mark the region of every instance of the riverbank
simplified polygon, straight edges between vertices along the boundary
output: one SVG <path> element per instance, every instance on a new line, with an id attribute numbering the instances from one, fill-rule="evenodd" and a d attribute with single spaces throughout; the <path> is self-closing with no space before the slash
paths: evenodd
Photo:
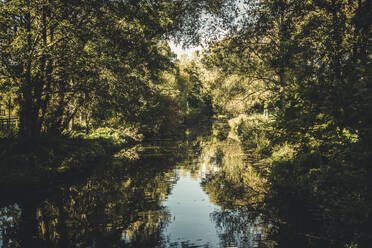
<path id="1" fill-rule="evenodd" d="M 57 136 L 42 136 L 37 142 L 34 140 L 24 140 L 19 138 L 13 137 L 2 138 L 0 142 L 0 182 L 1 194 L 13 194 L 16 192 L 21 192 L 25 189 L 40 188 L 47 187 L 63 181 L 67 178 L 82 174 L 87 173 L 96 166 L 101 165 L 114 158 L 127 159 L 134 159 L 136 155 L 134 151 L 143 137 L 132 130 L 120 130 L 108 128 L 99 128 L 89 134 L 85 134 L 80 132 L 65 132 L 61 135 Z"/>
<path id="2" fill-rule="evenodd" d="M 85 129 L 69 131 L 65 131 L 60 135 L 55 136 L 49 135 L 41 136 L 37 141 L 33 140 L 27 140 L 19 138 L 16 130 L 12 130 L 0 133 L 0 194 L 9 196 L 23 194 L 25 189 L 38 191 L 45 188 L 63 183 L 74 178 L 87 176 L 91 171 L 98 166 L 102 167 L 114 160 L 126 161 L 139 159 L 139 154 L 143 145 L 149 142 L 154 143 L 154 140 L 180 140 L 184 138 L 188 135 L 186 126 L 179 124 L 165 133 L 160 133 L 153 132 L 147 133 L 144 126 L 141 130 L 131 127 L 113 128 L 107 127 L 90 130 L 88 134 Z M 198 133 L 203 132 L 207 132 L 203 129 L 210 129 L 211 122 L 204 118 L 199 118 L 192 126 L 198 126 Z M 147 134 L 146 137 L 142 133 Z"/>
<path id="3" fill-rule="evenodd" d="M 280 232 L 273 232 L 270 238 L 274 240 L 280 240 L 280 247 L 308 247 L 309 243 L 313 247 L 367 247 L 372 238 L 368 230 L 372 228 L 371 210 L 372 202 L 370 195 L 372 187 L 370 180 L 371 171 L 370 162 L 371 154 L 370 143 L 344 130 L 336 136 L 329 136 L 324 140 L 304 135 L 303 139 L 309 142 L 299 142 L 292 136 L 282 130 L 279 122 L 274 119 L 268 120 L 260 115 L 252 115 L 238 118 L 234 121 L 230 121 L 232 132 L 240 141 L 244 150 L 249 156 L 255 170 L 266 182 L 265 187 L 266 193 L 264 197 L 261 212 L 271 217 Z"/>
<path id="4" fill-rule="evenodd" d="M 178 179 L 173 169 L 175 165 L 197 154 L 198 146 L 194 139 L 197 135 L 192 131 L 186 132 L 182 129 L 183 133 L 180 141 L 174 138 L 157 137 L 152 140 L 132 141 L 126 136 L 119 140 L 116 135 L 110 134 L 113 139 L 106 143 L 107 139 L 98 139 L 96 135 L 88 137 L 82 134 L 65 134 L 67 140 L 60 141 L 55 137 L 45 140 L 42 147 L 47 151 L 52 149 L 46 146 L 52 142 L 63 151 L 64 158 L 61 151 L 55 151 L 64 161 L 68 157 L 79 157 L 88 163 L 78 165 L 74 168 L 66 168 L 62 171 L 52 168 L 40 183 L 39 179 L 32 184 L 17 186 L 17 193 L 11 186 L 7 186 L 0 202 L 0 226 L 4 232 L 0 234 L 0 244 L 20 243 L 19 247 L 31 246 L 36 247 L 63 247 L 80 245 L 89 246 L 97 242 L 99 247 L 103 245 L 118 244 L 117 233 L 124 233 L 128 239 L 123 241 L 120 234 L 120 242 L 132 241 L 134 247 L 153 247 L 158 238 L 157 233 L 161 231 L 168 219 L 168 212 L 160 205 L 160 201 L 164 201 L 171 190 L 172 186 Z M 143 145 L 144 149 L 140 154 L 139 159 L 133 159 L 131 149 L 133 144 Z M 105 151 L 110 150 L 105 156 L 98 148 L 93 151 L 89 151 L 93 142 L 98 142 L 97 147 L 105 146 Z M 90 155 L 95 156 L 101 154 L 101 160 L 96 163 Z M 113 150 L 111 145 L 117 142 L 123 144 Z M 200 125 L 196 130 L 199 135 L 204 129 Z M 207 122 L 204 132 L 208 133 L 209 122 Z M 47 152 L 43 151 L 43 156 L 47 159 Z M 101 132 L 110 133 L 107 129 Z M 52 172 L 58 172 L 52 177 Z M 53 232 L 57 235 L 48 235 Z M 78 241 L 75 237 L 82 238 Z M 119 141 L 125 140 L 124 144 Z M 36 148 L 31 151 L 36 152 Z M 90 154 L 81 154 L 86 152 Z"/>

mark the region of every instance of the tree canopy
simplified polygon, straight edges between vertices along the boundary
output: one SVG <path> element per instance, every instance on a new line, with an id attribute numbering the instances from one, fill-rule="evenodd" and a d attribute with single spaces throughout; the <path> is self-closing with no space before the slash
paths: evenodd
<path id="1" fill-rule="evenodd" d="M 15 1 L 0 2 L 0 33 L 1 61 L 0 66 L 1 82 L 9 84 L 15 89 L 20 109 L 20 134 L 25 137 L 36 137 L 43 133 L 58 133 L 65 129 L 70 121 L 82 111 L 86 115 L 95 115 L 102 119 L 110 117 L 113 111 L 125 117 L 134 119 L 143 112 L 144 106 L 151 104 L 147 101 L 154 93 L 151 85 L 159 83 L 159 73 L 172 65 L 170 52 L 164 42 L 171 34 L 175 39 L 182 37 L 197 39 L 197 28 L 201 23 L 198 18 L 203 12 L 218 9 L 215 1 L 51 1 L 47 0 L 33 1 Z M 106 106 L 100 113 L 89 111 L 98 107 Z M 180 30 L 187 26 L 185 36 Z"/>

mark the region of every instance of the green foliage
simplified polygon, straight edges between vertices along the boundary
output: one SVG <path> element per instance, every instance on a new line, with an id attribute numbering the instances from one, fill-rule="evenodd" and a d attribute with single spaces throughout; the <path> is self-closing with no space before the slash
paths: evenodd
<path id="1" fill-rule="evenodd" d="M 246 49 L 240 44 L 236 44 L 233 39 L 228 36 L 221 41 L 213 43 L 211 47 L 205 52 L 202 61 L 208 75 L 207 80 L 210 86 L 212 97 L 213 107 L 218 114 L 228 115 L 232 117 L 247 113 L 251 114 L 263 112 L 271 100 L 272 94 L 270 90 L 271 81 L 265 81 L 272 75 L 259 75 L 263 72 L 268 73 L 267 69 L 257 68 L 252 65 L 253 62 L 245 60 L 252 60 L 256 63 L 261 63 L 260 65 L 262 68 L 262 62 L 257 62 L 258 58 L 252 55 L 253 52 Z"/>
<path id="2" fill-rule="evenodd" d="M 33 142 L 32 150 L 28 146 L 23 140 L 10 138 L 2 139 L 1 143 L 0 164 L 1 175 L 0 182 L 3 185 L 11 185 L 18 187 L 25 184 L 36 183 L 40 183 L 47 178 L 54 178 L 73 171 L 77 172 L 89 169 L 101 164 L 103 161 L 112 159 L 114 154 L 118 153 L 122 154 L 121 158 L 126 159 L 126 151 L 131 146 L 141 140 L 142 136 L 137 134 L 135 130 L 129 129 L 120 130 L 109 128 L 100 128 L 88 135 L 74 131 L 70 132 L 66 132 L 60 136 L 49 136 L 41 137 L 38 143 Z M 134 158 L 134 151 L 127 154 Z"/>
<path id="3" fill-rule="evenodd" d="M 224 120 L 220 120 L 215 122 L 212 124 L 212 135 L 214 135 L 217 139 L 222 141 L 227 139 L 228 136 L 230 131 L 230 127 L 226 121 Z"/>
<path id="4" fill-rule="evenodd" d="M 273 143 L 271 140 L 271 136 L 270 131 L 271 127 L 271 123 L 267 121 L 263 115 L 251 115 L 246 118 L 241 120 L 241 121 L 236 127 L 236 132 L 242 142 L 242 146 L 246 149 L 248 153 L 256 159 L 260 160 L 267 157 L 271 154 L 273 147 Z"/>
<path id="5" fill-rule="evenodd" d="M 2 128 L 4 129 L 0 129 L 0 139 L 15 138 L 17 136 L 18 132 L 19 131 L 15 128 Z"/>
<path id="6" fill-rule="evenodd" d="M 368 247 L 372 236 L 364 231 L 371 228 L 371 166 L 372 148 L 371 25 L 371 1 L 326 0 L 195 1 L 54 1 L 39 0 L 35 1 L 0 1 L 0 93 L 16 101 L 9 114 L 20 114 L 20 140 L 12 139 L 13 132 L 1 131 L 2 144 L 0 155 L 1 182 L 12 183 L 37 182 L 41 176 L 52 175 L 102 160 L 109 154 L 125 155 L 133 153 L 119 150 L 124 146 L 143 139 L 138 133 L 148 136 L 170 136 L 177 132 L 181 123 L 193 123 L 214 113 L 238 118 L 231 133 L 225 124 L 214 126 L 214 134 L 221 140 L 239 137 L 242 145 L 258 165 L 255 170 L 267 180 L 265 206 L 275 218 L 280 231 L 272 234 L 282 247 Z M 185 59 L 176 60 L 165 40 L 170 35 L 187 38 L 185 45 L 200 40 L 199 29 L 207 12 L 220 15 L 225 37 L 209 44 L 202 58 L 197 54 L 191 62 Z M 231 194 L 246 193 L 240 182 L 244 177 L 226 179 L 227 170 L 205 183 L 206 190 L 212 192 L 218 202 L 226 201 L 229 207 L 245 199 L 226 199 L 216 190 L 222 180 Z M 217 149 L 215 161 L 222 165 L 224 150 Z M 240 119 L 241 115 L 263 112 L 263 116 L 253 115 Z M 57 136 L 65 129 L 75 130 L 64 136 Z M 304 226 L 298 223 L 299 218 L 303 218 Z"/>
<path id="7" fill-rule="evenodd" d="M 369 195 L 372 189 L 368 180 L 372 174 L 367 157 L 371 157 L 371 93 L 370 80 L 371 46 L 369 38 L 371 34 L 371 22 L 366 19 L 371 13 L 371 1 L 293 1 L 272 0 L 268 1 L 247 2 L 244 8 L 237 9 L 235 20 L 228 21 L 227 28 L 231 31 L 223 39 L 211 45 L 206 54 L 205 63 L 207 67 L 220 73 L 221 80 L 216 85 L 222 99 L 220 109 L 226 111 L 229 97 L 236 95 L 235 89 L 246 87 L 248 95 L 246 99 L 247 113 L 252 112 L 257 104 L 272 113 L 274 121 L 267 123 L 250 120 L 242 122 L 237 129 L 244 147 L 251 150 L 253 157 L 261 160 L 260 172 L 267 178 L 269 190 L 266 199 L 273 212 L 277 211 L 279 222 L 279 233 L 273 234 L 281 247 L 341 247 L 351 244 L 360 247 L 368 247 L 371 238 L 367 231 L 371 224 L 370 215 L 371 207 Z M 249 94 L 254 92 L 255 85 L 261 85 L 259 94 L 269 93 L 255 103 Z M 242 82 L 236 85 L 225 83 L 230 79 L 243 82 L 247 79 L 248 89 Z M 303 224 L 297 222 L 295 218 L 303 218 Z M 294 236 L 299 238 L 290 240 Z"/>
<path id="8" fill-rule="evenodd" d="M 7 88 L 6 93 L 14 92 L 19 106 L 20 126 L 20 134 L 27 138 L 37 138 L 41 133 L 58 134 L 68 127 L 75 119 L 83 119 L 88 129 L 94 120 L 95 125 L 117 117 L 131 123 L 146 122 L 143 118 L 157 106 L 160 95 L 156 88 L 162 72 L 172 67 L 174 57 L 165 41 L 169 36 L 180 37 L 180 28 L 188 27 L 188 38 L 196 37 L 198 27 L 202 24 L 199 17 L 203 11 L 215 9 L 210 1 L 126 1 L 86 1 L 72 2 L 40 0 L 36 1 L 0 1 L 0 61 L 1 89 Z"/>
<path id="9" fill-rule="evenodd" d="M 201 63 L 200 58 L 198 53 L 196 53 L 191 61 L 186 59 L 187 58 L 182 58 L 178 63 L 178 70 L 176 76 L 176 89 L 180 92 L 178 97 L 181 107 L 182 111 L 185 117 L 186 121 L 194 121 L 202 117 L 210 117 L 213 113 L 210 90 L 208 83 L 205 79 L 203 75 L 203 68 Z"/>

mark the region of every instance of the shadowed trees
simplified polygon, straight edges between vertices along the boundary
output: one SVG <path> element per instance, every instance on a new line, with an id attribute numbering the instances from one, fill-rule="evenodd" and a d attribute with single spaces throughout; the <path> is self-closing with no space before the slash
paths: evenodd
<path id="1" fill-rule="evenodd" d="M 14 0 L 0 2 L 0 44 L 1 50 L 0 71 L 3 82 L 10 83 L 16 89 L 20 108 L 20 135 L 25 138 L 36 138 L 42 133 L 60 133 L 77 116 L 84 116 L 88 120 L 91 114 L 87 113 L 98 105 L 103 106 L 100 102 L 105 101 L 107 107 L 104 111 L 117 113 L 129 118 L 147 105 L 146 101 L 157 97 L 149 85 L 157 83 L 159 72 L 170 66 L 171 58 L 168 53 L 164 53 L 161 43 L 169 34 L 179 38 L 182 34 L 179 29 L 186 27 L 189 38 L 197 38 L 198 16 L 205 10 L 217 9 L 217 6 L 211 6 L 209 1 L 72 1 L 51 1 L 47 0 L 31 1 Z"/>
<path id="2" fill-rule="evenodd" d="M 371 12 L 371 3 L 367 1 L 330 0 L 326 1 L 265 0 L 261 1 L 246 1 L 237 11 L 236 18 L 227 27 L 229 31 L 223 40 L 213 45 L 207 53 L 205 61 L 208 66 L 229 75 L 238 75 L 242 78 L 250 78 L 249 87 L 259 82 L 263 84 L 263 89 L 269 92 L 265 101 L 270 101 L 269 106 L 273 115 L 270 128 L 263 132 L 261 138 L 269 142 L 261 158 L 266 165 L 264 170 L 259 169 L 268 180 L 268 193 L 265 198 L 286 224 L 281 225 L 277 238 L 281 239 L 283 246 L 287 247 L 284 241 L 290 237 L 285 233 L 296 233 L 301 236 L 300 240 L 310 246 L 324 247 L 351 246 L 357 244 L 361 247 L 368 247 L 371 239 L 367 232 L 372 223 L 369 215 L 371 203 L 370 193 L 372 189 L 369 179 L 372 172 L 370 167 L 371 147 L 371 120 L 370 116 L 372 91 L 370 86 L 371 44 L 371 21 L 366 19 Z M 253 138 L 248 135 L 255 127 L 246 124 L 246 129 L 242 129 L 243 145 L 255 142 Z M 290 147 L 291 155 L 276 156 L 285 151 L 285 147 Z M 294 218 L 289 209 L 297 209 L 299 218 Z M 296 220 L 301 217 L 309 225 L 303 225 Z"/>

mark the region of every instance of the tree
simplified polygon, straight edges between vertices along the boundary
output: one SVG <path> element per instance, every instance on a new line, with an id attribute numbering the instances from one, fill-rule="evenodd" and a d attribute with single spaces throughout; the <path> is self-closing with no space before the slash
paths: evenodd
<path id="1" fill-rule="evenodd" d="M 156 78 L 157 73 L 169 60 L 160 54 L 157 49 L 159 42 L 165 39 L 166 35 L 180 36 L 179 30 L 187 25 L 195 18 L 194 24 L 187 29 L 190 38 L 195 36 L 197 27 L 202 23 L 196 21 L 204 9 L 211 9 L 209 1 L 129 1 L 60 1 L 40 0 L 36 1 L 24 0 L 14 0 L 0 2 L 0 37 L 1 57 L 0 70 L 1 76 L 12 83 L 18 89 L 18 100 L 20 107 L 21 136 L 27 138 L 36 138 L 42 133 L 59 133 L 78 112 L 89 106 L 92 99 L 100 99 L 95 96 L 108 89 L 122 88 L 116 97 L 131 103 L 131 97 L 137 93 L 130 91 L 138 86 L 147 94 L 147 80 Z M 126 95 L 121 96 L 123 85 L 127 85 L 124 90 Z"/>
<path id="2" fill-rule="evenodd" d="M 371 42 L 366 37 L 371 36 L 371 21 L 366 17 L 372 13 L 370 1 L 355 1 L 333 0 L 322 1 L 276 0 L 264 0 L 260 1 L 247 1 L 245 7 L 238 8 L 236 20 L 230 20 L 229 31 L 224 40 L 212 47 L 210 55 L 212 64 L 222 71 L 232 74 L 238 72 L 241 76 L 264 82 L 265 89 L 270 91 L 270 100 L 275 111 L 275 119 L 272 123 L 271 142 L 275 145 L 291 145 L 295 151 L 291 159 L 269 162 L 266 168 L 271 172 L 267 175 L 269 191 L 265 200 L 270 203 L 278 203 L 273 207 L 279 213 L 285 226 L 281 225 L 282 230 L 295 230 L 320 236 L 324 241 L 322 245 L 303 236 L 299 240 L 318 246 L 330 247 L 329 240 L 336 238 L 338 246 L 354 243 L 367 248 L 371 237 L 365 232 L 371 224 L 368 214 L 358 215 L 360 208 L 369 209 L 371 202 L 369 196 L 372 189 L 369 179 L 371 174 L 370 164 L 371 150 L 371 94 L 370 82 Z M 318 216 L 306 216 L 310 222 L 320 217 L 321 223 L 300 227 L 287 213 L 288 209 L 297 208 L 302 218 L 311 204 L 312 210 L 320 211 Z"/>

